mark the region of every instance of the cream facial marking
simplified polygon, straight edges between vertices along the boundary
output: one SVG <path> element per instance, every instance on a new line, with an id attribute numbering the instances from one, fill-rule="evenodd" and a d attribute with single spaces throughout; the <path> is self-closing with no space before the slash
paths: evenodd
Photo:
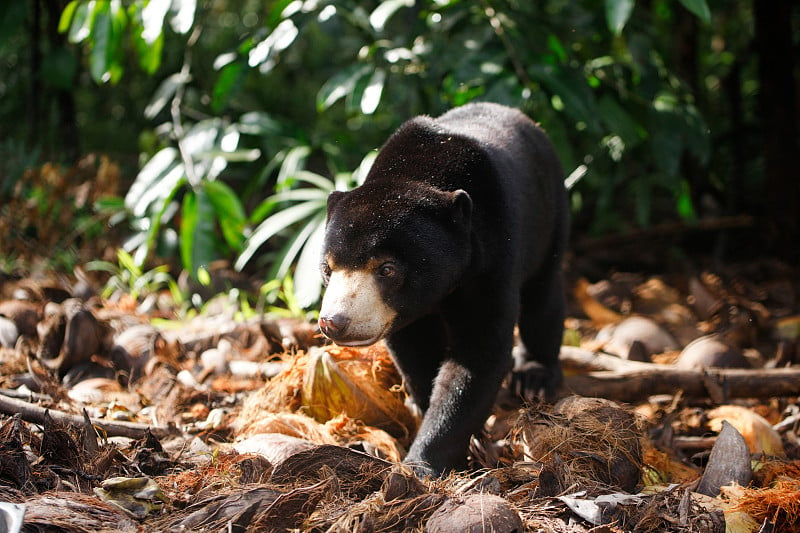
<path id="1" fill-rule="evenodd" d="M 325 335 L 338 344 L 346 346 L 368 346 L 380 340 L 388 330 L 396 316 L 396 312 L 385 303 L 375 279 L 372 269 L 348 270 L 340 269 L 331 273 L 322 303 L 319 322 L 320 328 Z"/>

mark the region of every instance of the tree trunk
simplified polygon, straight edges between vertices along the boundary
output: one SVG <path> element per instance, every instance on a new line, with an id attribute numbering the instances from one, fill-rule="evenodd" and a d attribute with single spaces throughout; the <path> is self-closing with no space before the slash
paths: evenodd
<path id="1" fill-rule="evenodd" d="M 753 0 L 756 46 L 759 62 L 758 70 L 763 130 L 766 197 L 768 241 L 778 254 L 791 261 L 797 260 L 800 256 L 800 183 L 797 172 L 798 135 L 795 95 L 794 58 L 792 36 L 792 13 L 797 4 L 796 0 Z"/>

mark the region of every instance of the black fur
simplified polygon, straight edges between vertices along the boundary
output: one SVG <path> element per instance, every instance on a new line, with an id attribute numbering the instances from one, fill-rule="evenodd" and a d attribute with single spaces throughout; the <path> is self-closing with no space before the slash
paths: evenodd
<path id="1" fill-rule="evenodd" d="M 364 184 L 351 192 L 330 195 L 324 254 L 338 267 L 361 268 L 374 258 L 391 260 L 399 272 L 390 279 L 380 281 L 382 294 L 398 315 L 385 339 L 414 400 L 424 413 L 422 424 L 406 459 L 420 472 L 438 474 L 464 465 L 470 436 L 482 429 L 503 379 L 511 369 L 514 326 L 518 321 L 525 359 L 544 365 L 527 386 L 553 391 L 562 378 L 557 359 L 562 335 L 564 310 L 561 264 L 568 227 L 567 208 L 561 167 L 546 135 L 520 111 L 493 104 L 474 104 L 457 108 L 436 119 L 418 117 L 408 121 L 385 143 Z"/>

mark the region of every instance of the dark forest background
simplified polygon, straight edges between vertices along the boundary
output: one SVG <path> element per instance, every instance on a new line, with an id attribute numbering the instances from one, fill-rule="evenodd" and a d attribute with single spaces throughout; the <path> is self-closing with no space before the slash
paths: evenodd
<path id="1" fill-rule="evenodd" d="M 511 0 L 258 1 L 198 0 L 146 1 L 20 0 L 0 4 L 0 270 L 28 269 L 34 256 L 65 271 L 103 253 L 101 244 L 123 247 L 132 269 L 161 264 L 199 276 L 219 260 L 269 279 L 293 279 L 300 306 L 312 306 L 320 292 L 315 257 L 329 191 L 358 185 L 376 150 L 399 123 L 416 114 L 438 114 L 469 101 L 488 100 L 520 108 L 543 125 L 558 149 L 571 190 L 574 249 L 605 247 L 609 256 L 622 241 L 646 246 L 663 241 L 686 254 L 701 251 L 720 261 L 746 259 L 760 253 L 796 262 L 800 253 L 800 174 L 798 170 L 798 49 L 800 45 L 800 11 L 797 0 L 744 1 L 698 0 L 515 1 Z"/>

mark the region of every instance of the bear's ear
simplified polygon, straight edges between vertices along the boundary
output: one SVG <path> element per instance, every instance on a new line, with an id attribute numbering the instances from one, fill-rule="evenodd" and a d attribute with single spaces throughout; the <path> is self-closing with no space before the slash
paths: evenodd
<path id="1" fill-rule="evenodd" d="M 344 197 L 346 193 L 342 191 L 334 190 L 330 194 L 327 200 L 327 216 L 329 217 L 336 205 Z"/>
<path id="2" fill-rule="evenodd" d="M 472 209 L 473 206 L 471 198 L 467 192 L 463 189 L 459 189 L 449 193 L 449 200 L 454 221 L 469 227 L 471 221 Z"/>

